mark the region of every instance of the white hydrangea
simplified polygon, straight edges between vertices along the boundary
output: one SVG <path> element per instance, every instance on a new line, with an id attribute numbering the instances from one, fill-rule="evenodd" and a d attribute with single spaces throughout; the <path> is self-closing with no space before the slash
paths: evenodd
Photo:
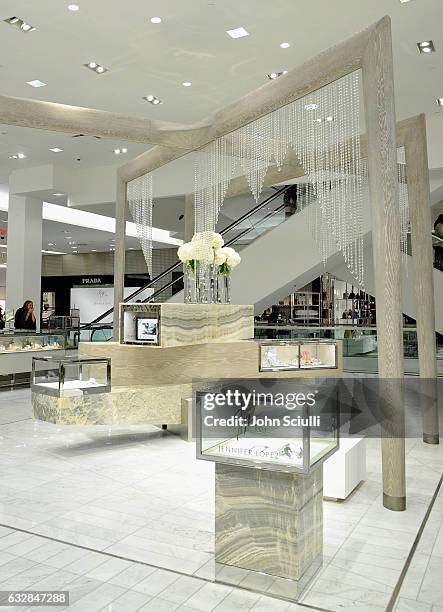
<path id="1" fill-rule="evenodd" d="M 220 249 L 215 250 L 215 263 L 220 266 L 221 265 L 225 263 L 227 258 L 227 254 L 225 253 L 223 248 L 218 248 Z"/>
<path id="2" fill-rule="evenodd" d="M 178 248 L 177 254 L 179 259 L 184 263 L 185 263 L 193 259 L 194 259 L 194 248 L 192 242 L 187 242 L 189 243 L 185 243 Z"/>
<path id="3" fill-rule="evenodd" d="M 197 240 L 192 242 L 193 248 L 193 258 L 199 262 L 212 264 L 214 261 L 214 251 L 211 245 L 205 240 Z"/>
<path id="4" fill-rule="evenodd" d="M 222 248 L 224 244 L 224 240 L 222 236 L 218 233 L 213 233 L 212 242 L 212 247 L 216 250 L 220 249 Z"/>
<path id="5" fill-rule="evenodd" d="M 222 252 L 223 250 L 226 257 L 226 263 L 229 267 L 231 269 L 235 268 L 236 266 L 240 264 L 241 260 L 240 256 L 233 248 L 229 247 L 223 247 Z"/>

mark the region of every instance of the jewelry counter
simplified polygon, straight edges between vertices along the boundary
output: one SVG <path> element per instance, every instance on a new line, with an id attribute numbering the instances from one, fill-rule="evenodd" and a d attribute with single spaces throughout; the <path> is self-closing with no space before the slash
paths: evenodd
<path id="1" fill-rule="evenodd" d="M 255 590 L 296 599 L 322 564 L 323 538 L 323 463 L 339 449 L 338 431 L 339 415 L 335 380 L 323 385 L 324 389 L 318 392 L 318 381 L 300 381 L 296 397 L 309 396 L 313 401 L 295 409 L 279 408 L 270 398 L 263 404 L 250 406 L 244 411 L 241 423 L 237 422 L 239 410 L 207 406 L 204 399 L 209 390 L 196 391 L 197 459 L 215 461 L 215 548 L 216 576 L 230 576 L 234 585 L 237 578 L 247 572 Z M 218 396 L 234 397 L 233 388 L 250 390 L 249 383 L 225 382 L 214 394 L 212 387 L 209 396 L 218 398 L 218 407 L 222 404 Z M 261 387 L 250 381 L 258 393 L 262 390 L 275 398 L 279 391 L 294 388 L 287 384 Z M 282 425 L 290 415 L 291 427 Z M 313 393 L 302 393 L 307 386 Z M 230 412 L 232 421 L 226 418 Z"/>
<path id="2" fill-rule="evenodd" d="M 16 375 L 22 375 L 23 382 L 28 382 L 32 367 L 32 357 L 40 355 L 54 355 L 63 354 L 66 349 L 66 333 L 59 332 L 53 333 L 42 333 L 30 331 L 31 332 L 4 332 L 0 333 L 0 378 L 6 380 L 6 384 L 14 384 Z"/>

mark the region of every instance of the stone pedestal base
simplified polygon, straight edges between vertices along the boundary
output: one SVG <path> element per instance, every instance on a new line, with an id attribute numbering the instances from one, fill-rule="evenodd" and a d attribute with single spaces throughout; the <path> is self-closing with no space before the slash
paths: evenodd
<path id="1" fill-rule="evenodd" d="M 217 463 L 215 471 L 216 479 L 215 559 L 217 563 L 288 580 L 300 581 L 321 563 L 323 544 L 322 492 L 323 473 L 322 465 L 308 475 L 261 470 Z"/>

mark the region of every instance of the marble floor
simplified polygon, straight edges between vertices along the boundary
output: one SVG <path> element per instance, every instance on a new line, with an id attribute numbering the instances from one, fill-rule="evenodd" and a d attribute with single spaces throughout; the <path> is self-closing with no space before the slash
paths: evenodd
<path id="1" fill-rule="evenodd" d="M 416 440 L 407 440 L 408 510 L 403 513 L 391 513 L 381 506 L 381 466 L 378 440 L 368 440 L 368 478 L 345 503 L 325 502 L 325 554 L 323 567 L 297 604 L 246 591 L 247 582 L 239 582 L 239 588 L 213 583 L 214 464 L 195 460 L 195 447 L 168 433 L 154 428 L 112 429 L 88 427 L 60 427 L 31 420 L 29 390 L 0 393 L 0 589 L 62 589 L 71 591 L 70 611 L 92 612 L 99 610 L 128 612 L 132 610 L 175 611 L 299 610 L 382 611 L 393 605 L 399 610 L 443 610 L 443 562 L 442 493 L 437 499 L 395 602 L 393 594 L 443 471 L 443 447 L 427 446 Z"/>

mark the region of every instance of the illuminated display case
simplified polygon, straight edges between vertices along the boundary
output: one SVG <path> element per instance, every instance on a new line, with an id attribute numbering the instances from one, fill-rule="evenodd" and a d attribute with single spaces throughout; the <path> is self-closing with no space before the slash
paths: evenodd
<path id="1" fill-rule="evenodd" d="M 286 406 L 264 405 L 255 405 L 251 411 L 250 405 L 247 410 L 208 409 L 205 405 L 205 391 L 197 392 L 195 400 L 196 404 L 196 424 L 197 458 L 227 464 L 270 470 L 308 474 L 331 455 L 337 451 L 339 446 L 339 411 L 337 380 L 331 379 L 327 381 L 303 383 L 292 386 L 292 392 L 304 394 L 308 400 L 316 398 L 312 406 L 310 400 L 304 405 L 288 410 Z M 231 417 L 231 421 L 227 420 L 219 426 L 217 419 Z M 269 393 L 271 387 L 263 387 L 263 393 Z M 276 390 L 281 388 L 273 385 L 274 398 Z M 290 384 L 283 389 L 291 390 Z"/>
<path id="2" fill-rule="evenodd" d="M 111 362 L 110 358 L 78 356 L 74 357 L 61 357 L 41 356 L 32 358 L 32 367 L 31 388 L 32 392 L 59 397 L 81 397 L 85 395 L 111 392 Z"/>
<path id="3" fill-rule="evenodd" d="M 121 304 L 121 316 L 122 324 L 121 337 L 122 343 L 129 344 L 135 344 L 160 346 L 160 306 L 155 304 L 154 305 L 141 303 L 131 304 Z"/>
<path id="4" fill-rule="evenodd" d="M 305 369 L 333 369 L 338 367 L 337 350 L 337 343 L 334 341 L 299 340 L 301 341 L 276 341 L 260 342 L 259 359 L 259 372 L 287 371 Z"/>
<path id="5" fill-rule="evenodd" d="M 0 334 L 0 354 L 11 353 L 19 353 L 37 351 L 43 351 L 64 350 L 66 346 L 66 334 L 56 333 L 55 334 L 31 332 L 26 333 L 22 332 L 4 333 Z"/>

